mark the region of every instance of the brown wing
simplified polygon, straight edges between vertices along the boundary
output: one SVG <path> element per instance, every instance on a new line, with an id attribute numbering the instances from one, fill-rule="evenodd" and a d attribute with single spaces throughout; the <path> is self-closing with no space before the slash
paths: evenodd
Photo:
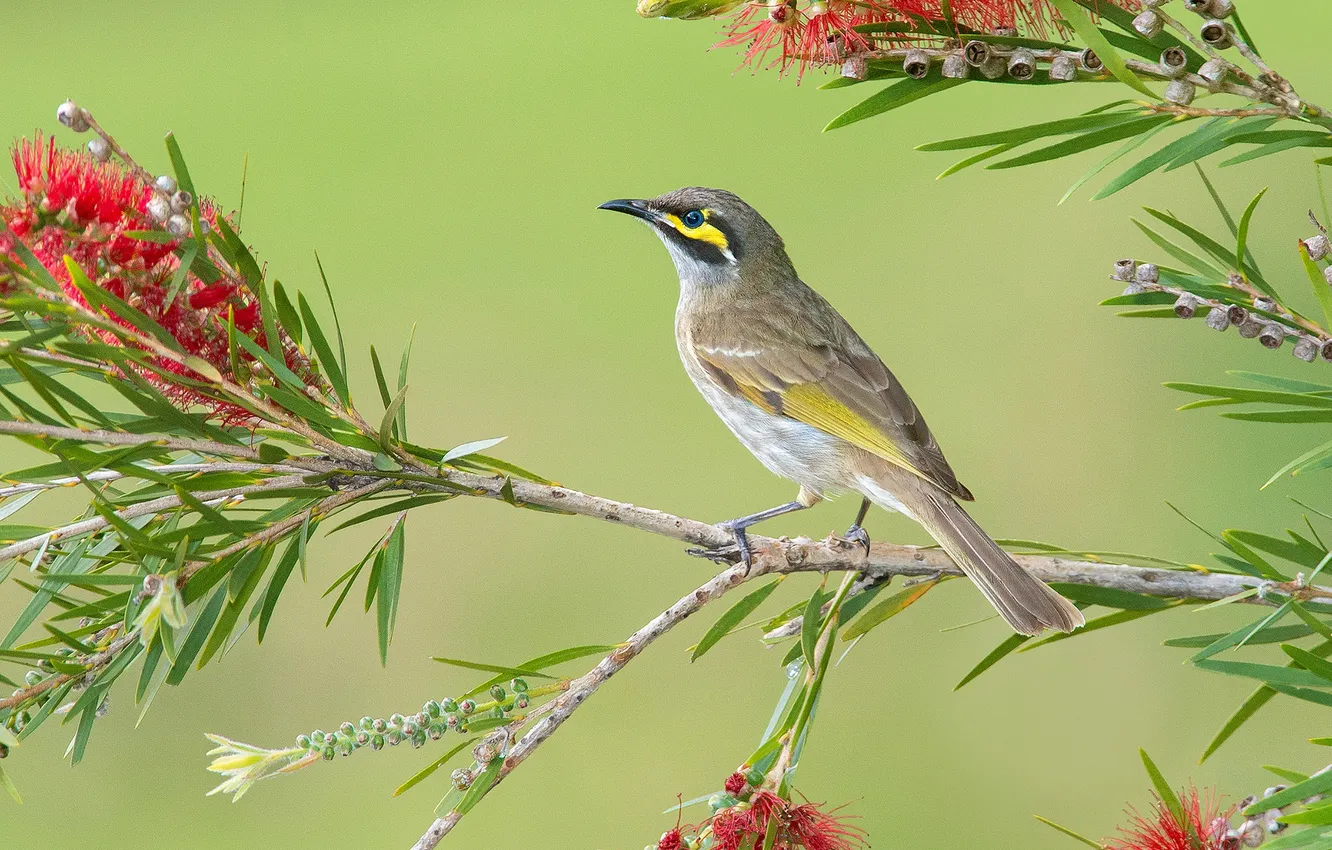
<path id="1" fill-rule="evenodd" d="M 802 286 L 809 303 L 780 316 L 752 307 L 729 309 L 692 321 L 688 329 L 694 351 L 719 386 L 774 413 L 792 418 L 839 437 L 919 475 L 959 499 L 970 500 L 972 495 L 956 478 L 914 402 L 883 363 L 837 312 L 812 290 Z"/>

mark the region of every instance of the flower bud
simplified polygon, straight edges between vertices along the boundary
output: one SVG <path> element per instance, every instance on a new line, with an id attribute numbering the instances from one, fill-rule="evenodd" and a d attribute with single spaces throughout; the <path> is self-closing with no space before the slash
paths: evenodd
<path id="1" fill-rule="evenodd" d="M 945 78 L 952 79 L 967 79 L 971 67 L 962 53 L 951 53 L 944 57 L 940 74 Z"/>
<path id="2" fill-rule="evenodd" d="M 183 215 L 176 214 L 170 216 L 165 223 L 165 229 L 174 236 L 179 237 L 184 237 L 188 235 L 192 232 L 192 227 L 190 221 Z"/>
<path id="3" fill-rule="evenodd" d="M 1192 82 L 1182 79 L 1174 79 L 1166 86 L 1164 97 L 1167 102 L 1181 106 L 1187 106 L 1193 101 L 1196 91 L 1196 87 Z"/>
<path id="4" fill-rule="evenodd" d="M 1161 33 L 1163 26 L 1163 21 L 1159 14 L 1151 9 L 1146 9 L 1135 17 L 1132 21 L 1133 28 L 1145 38 L 1152 39 Z"/>
<path id="5" fill-rule="evenodd" d="M 1088 48 L 1081 53 L 1079 59 L 1081 66 L 1086 70 L 1092 72 L 1100 72 L 1104 67 L 1104 63 L 1094 51 Z"/>
<path id="6" fill-rule="evenodd" d="M 928 74 L 930 65 L 930 56 L 925 51 L 917 49 L 907 50 L 903 62 L 903 70 L 910 77 L 917 79 L 922 79 Z"/>
<path id="7" fill-rule="evenodd" d="M 441 739 L 447 732 L 447 727 L 440 723 L 430 724 L 427 730 L 427 733 L 430 739 L 436 741 Z"/>
<path id="8" fill-rule="evenodd" d="M 377 733 L 382 734 L 388 730 L 389 723 L 381 717 L 373 721 L 372 730 Z"/>
<path id="9" fill-rule="evenodd" d="M 351 738 L 355 736 L 356 729 L 352 723 L 348 722 L 345 722 L 340 725 L 339 732 L 345 737 Z"/>
<path id="10" fill-rule="evenodd" d="M 1226 78 L 1229 68 L 1229 63 L 1222 59 L 1218 58 L 1213 58 L 1208 60 L 1199 68 L 1198 73 L 1202 78 L 1212 83 L 1218 83 Z"/>
<path id="11" fill-rule="evenodd" d="M 170 201 L 170 205 L 173 212 L 178 213 L 183 213 L 190 209 L 193 202 L 193 196 L 188 192 L 182 190 L 172 194 Z"/>
<path id="12" fill-rule="evenodd" d="M 1135 279 L 1137 264 L 1136 260 L 1129 258 L 1117 260 L 1114 267 L 1114 279 L 1122 281 L 1131 281 Z"/>
<path id="13" fill-rule="evenodd" d="M 372 735 L 370 745 L 373 751 L 377 751 L 382 750 L 385 745 L 385 739 L 383 735 L 377 734 Z"/>
<path id="14" fill-rule="evenodd" d="M 529 687 L 527 682 L 522 678 L 513 678 L 510 683 L 510 688 L 517 693 L 524 693 L 528 691 Z"/>
<path id="15" fill-rule="evenodd" d="M 472 754 L 477 763 L 483 765 L 487 764 L 494 759 L 497 754 L 496 746 L 488 741 L 482 741 L 473 747 Z"/>
<path id="16" fill-rule="evenodd" d="M 1260 343 L 1266 348 L 1274 350 L 1280 348 L 1285 340 L 1285 331 L 1281 326 L 1275 323 L 1268 323 L 1261 331 L 1258 336 Z"/>
<path id="17" fill-rule="evenodd" d="M 863 55 L 854 55 L 846 59 L 841 68 L 841 76 L 846 78 L 864 81 L 868 76 L 868 63 L 866 59 Z"/>
<path id="18" fill-rule="evenodd" d="M 973 40 L 966 43 L 963 50 L 963 54 L 967 63 L 974 67 L 981 68 L 991 57 L 991 51 L 989 45 L 985 42 L 978 40 Z"/>
<path id="19" fill-rule="evenodd" d="M 1216 49 L 1225 49 L 1231 46 L 1232 42 L 1231 32 L 1228 26 L 1224 21 L 1217 19 L 1210 19 L 1203 24 L 1199 32 L 1200 36 L 1204 42 Z"/>
<path id="20" fill-rule="evenodd" d="M 325 732 L 317 729 L 310 736 L 312 743 L 318 746 L 322 746 L 326 742 L 327 737 Z"/>
<path id="21" fill-rule="evenodd" d="M 67 100 L 57 108 L 57 119 L 59 123 L 76 132 L 85 132 L 90 129 L 87 113 L 72 100 Z"/>
<path id="22" fill-rule="evenodd" d="M 450 728 L 457 728 L 460 721 L 459 716 L 455 713 L 450 713 L 445 715 L 445 723 Z"/>
<path id="23" fill-rule="evenodd" d="M 391 746 L 395 746 L 402 742 L 404 738 L 402 732 L 397 729 L 391 729 L 386 737 L 387 743 Z"/>
<path id="24" fill-rule="evenodd" d="M 1214 307 L 1208 313 L 1205 320 L 1208 327 L 1218 331 L 1223 331 L 1227 329 L 1230 324 L 1227 308 L 1219 307 Z"/>
<path id="25" fill-rule="evenodd" d="M 1074 81 L 1077 77 L 1077 67 L 1074 61 L 1068 56 L 1061 54 L 1055 57 L 1051 62 L 1048 72 L 1049 79 L 1056 81 Z"/>
<path id="26" fill-rule="evenodd" d="M 1303 241 L 1303 245 L 1310 259 L 1317 261 L 1327 258 L 1332 251 L 1332 242 L 1330 242 L 1328 236 L 1321 233 Z"/>
<path id="27" fill-rule="evenodd" d="M 357 731 L 354 737 L 355 745 L 359 747 L 365 746 L 369 744 L 371 739 L 370 733 L 363 730 L 361 731 Z"/>
<path id="28" fill-rule="evenodd" d="M 1035 55 L 1030 49 L 1020 48 L 1013 51 L 1008 60 L 1007 71 L 1013 79 L 1021 81 L 1029 81 L 1034 77 L 1037 65 Z"/>
<path id="29" fill-rule="evenodd" d="M 458 768 L 451 773 L 451 780 L 455 788 L 460 791 L 464 791 L 470 788 L 474 778 L 470 770 L 466 768 Z"/>
<path id="30" fill-rule="evenodd" d="M 419 731 L 419 727 L 414 719 L 408 719 L 403 722 L 401 728 L 402 732 L 405 737 L 412 737 Z"/>
<path id="31" fill-rule="evenodd" d="M 1187 55 L 1184 50 L 1178 47 L 1169 47 L 1160 54 L 1160 65 L 1163 73 L 1170 77 L 1178 77 L 1187 72 Z"/>
<path id="32" fill-rule="evenodd" d="M 302 734 L 296 738 L 296 747 L 309 750 L 312 744 L 310 735 Z"/>
<path id="33" fill-rule="evenodd" d="M 1238 324 L 1238 330 L 1239 334 L 1242 338 L 1249 339 L 1255 338 L 1264 330 L 1265 324 L 1250 317 Z"/>
<path id="34" fill-rule="evenodd" d="M 497 685 L 490 687 L 489 692 L 492 698 L 497 701 L 503 701 L 506 695 L 505 689 L 502 686 Z"/>
<path id="35" fill-rule="evenodd" d="M 103 163 L 107 162 L 110 158 L 112 153 L 110 145 L 105 140 L 100 137 L 95 137 L 88 142 L 87 148 L 89 152 L 96 161 Z"/>
<path id="36" fill-rule="evenodd" d="M 462 715 L 466 716 L 472 714 L 476 708 L 476 703 L 470 699 L 464 699 L 458 704 L 458 708 Z"/>
<path id="37" fill-rule="evenodd" d="M 393 713 L 388 720 L 389 725 L 393 727 L 401 727 L 405 720 L 404 716 L 399 713 Z"/>
<path id="38" fill-rule="evenodd" d="M 1155 284 L 1159 282 L 1159 269 L 1155 264 L 1149 263 L 1143 263 L 1136 268 L 1135 273 L 1135 278 L 1138 282 Z"/>

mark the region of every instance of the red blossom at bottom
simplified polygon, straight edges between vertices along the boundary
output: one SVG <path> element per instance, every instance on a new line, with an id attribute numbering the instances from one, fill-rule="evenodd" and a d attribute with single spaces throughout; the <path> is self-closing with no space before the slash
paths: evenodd
<path id="1" fill-rule="evenodd" d="M 797 805 L 768 790 L 754 791 L 749 801 L 719 811 L 698 827 L 700 836 L 711 835 L 713 850 L 739 850 L 744 847 L 763 846 L 770 833 L 774 838 L 772 846 L 775 850 L 851 850 L 867 846 L 864 831 L 847 823 L 848 818 L 823 809 L 822 804 L 806 802 Z"/>
<path id="2" fill-rule="evenodd" d="M 1219 811 L 1210 794 L 1204 800 L 1195 789 L 1190 789 L 1182 801 L 1182 821 L 1157 796 L 1150 815 L 1142 815 L 1135 811 L 1130 812 L 1132 819 L 1128 825 L 1120 827 L 1120 836 L 1105 843 L 1108 850 L 1232 850 L 1226 839 L 1229 822 L 1228 813 Z"/>

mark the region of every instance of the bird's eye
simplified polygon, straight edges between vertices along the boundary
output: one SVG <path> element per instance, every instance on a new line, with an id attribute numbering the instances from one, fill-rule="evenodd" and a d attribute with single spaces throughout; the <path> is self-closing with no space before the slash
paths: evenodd
<path id="1" fill-rule="evenodd" d="M 705 220 L 705 214 L 700 210 L 688 210 L 682 217 L 683 224 L 688 228 L 695 229 L 701 226 Z"/>

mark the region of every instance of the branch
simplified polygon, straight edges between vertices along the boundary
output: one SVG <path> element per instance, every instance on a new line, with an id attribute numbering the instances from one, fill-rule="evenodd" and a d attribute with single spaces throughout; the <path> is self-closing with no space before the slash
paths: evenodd
<path id="1" fill-rule="evenodd" d="M 550 703 L 553 708 L 520 739 L 506 758 L 492 785 L 491 790 L 556 732 L 561 725 L 606 681 L 642 652 L 647 646 L 711 601 L 750 578 L 756 577 L 764 571 L 757 565 L 747 576 L 742 567 L 733 567 L 719 574 L 689 594 L 637 631 L 588 673 L 572 682 L 567 692 Z M 457 812 L 451 812 L 444 817 L 437 819 L 413 846 L 413 850 L 433 850 L 441 839 L 453 829 L 463 815 Z"/>

